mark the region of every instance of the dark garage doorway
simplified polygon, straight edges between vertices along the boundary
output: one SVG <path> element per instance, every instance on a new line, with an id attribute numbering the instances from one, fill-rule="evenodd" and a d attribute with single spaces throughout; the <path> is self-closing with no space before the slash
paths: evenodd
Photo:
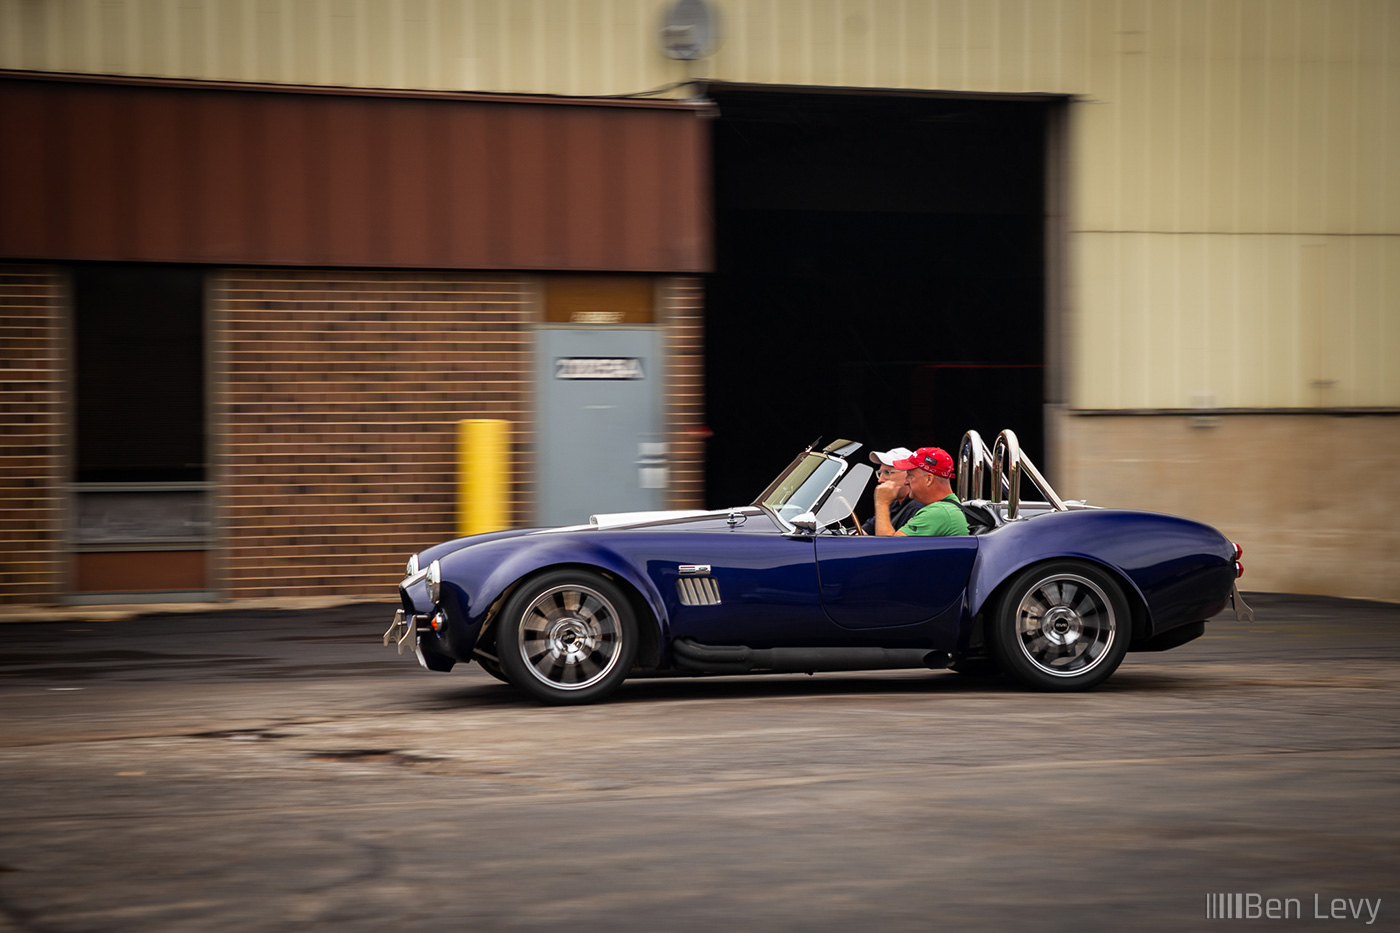
<path id="1" fill-rule="evenodd" d="M 713 139 L 716 188 L 716 270 L 706 285 L 706 375 L 708 420 L 714 432 L 707 458 L 707 502 L 715 508 L 751 501 L 783 463 L 816 437 L 859 439 L 871 449 L 934 444 L 953 450 L 966 429 L 975 427 L 989 444 L 1002 427 L 1014 428 L 1027 454 L 1044 467 L 1047 259 L 1047 136 L 1059 98 L 977 98 L 712 85 L 708 90 L 719 111 Z"/>

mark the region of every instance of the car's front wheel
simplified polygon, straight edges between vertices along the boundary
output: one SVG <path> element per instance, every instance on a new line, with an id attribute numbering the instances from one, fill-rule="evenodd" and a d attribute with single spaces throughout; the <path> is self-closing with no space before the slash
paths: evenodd
<path id="1" fill-rule="evenodd" d="M 479 667 L 495 679 L 507 684 L 511 683 L 510 679 L 505 675 L 499 663 L 479 656 L 475 658 Z"/>
<path id="2" fill-rule="evenodd" d="M 1030 688 L 1049 691 L 1074 691 L 1092 688 L 1111 676 L 1125 657 L 1131 634 L 1130 610 L 1119 584 L 1107 573 L 1096 566 L 1076 561 L 1060 561 L 1028 568 L 1012 580 L 997 606 L 988 634 L 993 657 L 1002 670 Z"/>
<path id="3" fill-rule="evenodd" d="M 617 586 L 601 576 L 583 571 L 566 570 L 547 573 L 517 588 L 503 608 L 497 637 L 498 655 L 503 671 L 511 683 L 546 703 L 573 704 L 595 701 L 614 691 L 629 673 L 637 648 L 636 624 L 629 601 Z"/>

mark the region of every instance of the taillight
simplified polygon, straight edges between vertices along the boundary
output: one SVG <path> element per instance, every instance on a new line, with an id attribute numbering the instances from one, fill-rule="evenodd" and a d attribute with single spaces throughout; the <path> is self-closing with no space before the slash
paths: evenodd
<path id="1" fill-rule="evenodd" d="M 1242 577 L 1244 572 L 1244 568 L 1242 562 L 1242 546 L 1238 543 L 1233 543 L 1235 554 L 1235 568 L 1237 578 Z"/>

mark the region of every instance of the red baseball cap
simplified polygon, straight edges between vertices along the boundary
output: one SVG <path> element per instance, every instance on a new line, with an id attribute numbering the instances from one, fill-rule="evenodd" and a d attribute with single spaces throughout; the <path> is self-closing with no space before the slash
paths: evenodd
<path id="1" fill-rule="evenodd" d="M 892 465 L 895 469 L 904 470 L 920 469 L 938 476 L 952 479 L 956 474 L 954 462 L 950 455 L 942 448 L 932 447 L 924 447 L 918 449 L 912 456 L 906 459 L 897 461 Z"/>

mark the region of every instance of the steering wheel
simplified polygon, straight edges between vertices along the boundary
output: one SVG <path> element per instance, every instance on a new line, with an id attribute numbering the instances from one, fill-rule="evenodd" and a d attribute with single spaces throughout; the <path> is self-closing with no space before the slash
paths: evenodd
<path id="1" fill-rule="evenodd" d="M 847 513 L 845 516 L 823 527 L 823 533 L 834 535 L 855 535 L 859 533 L 858 528 L 858 522 L 851 513 Z"/>

